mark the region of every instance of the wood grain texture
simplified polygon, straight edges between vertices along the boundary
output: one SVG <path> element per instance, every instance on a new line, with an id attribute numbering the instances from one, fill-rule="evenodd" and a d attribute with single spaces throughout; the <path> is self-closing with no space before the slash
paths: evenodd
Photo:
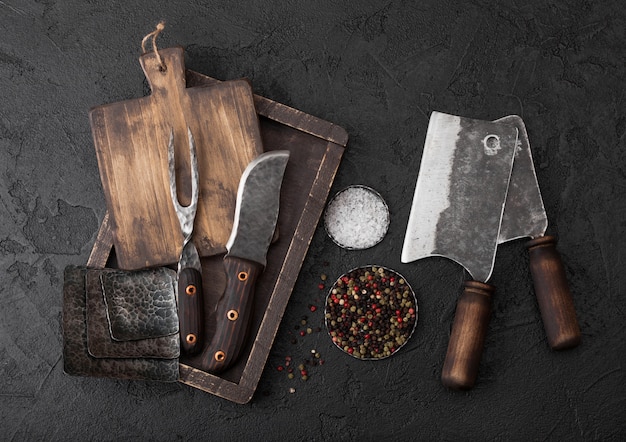
<path id="1" fill-rule="evenodd" d="M 180 326 L 180 333 L 181 349 L 188 354 L 192 354 L 196 353 L 202 349 L 204 337 L 204 310 L 203 291 L 202 274 L 194 268 L 189 267 L 181 270 L 178 279 L 178 311 Z"/>
<path id="2" fill-rule="evenodd" d="M 238 258 L 226 256 L 223 261 L 227 282 L 224 292 L 218 304 L 215 319 L 215 331 L 209 344 L 205 349 L 202 356 L 202 369 L 210 373 L 219 374 L 228 368 L 238 357 L 248 335 L 250 320 L 254 303 L 254 297 L 257 279 L 263 270 L 263 266 L 254 262 Z"/>
<path id="3" fill-rule="evenodd" d="M 199 200 L 193 239 L 201 257 L 224 253 L 233 217 L 239 177 L 249 162 L 262 152 L 262 142 L 251 89 L 247 80 L 237 80 L 213 84 L 209 87 L 186 87 L 183 49 L 178 47 L 158 50 L 168 69 L 162 71 L 153 52 L 140 56 L 140 62 L 153 92 L 150 96 L 95 107 L 89 113 L 103 188 L 112 224 L 118 261 L 121 268 L 132 269 L 171 263 L 180 256 L 182 241 L 179 224 L 170 198 L 167 151 L 170 130 L 174 131 L 177 182 L 180 202 L 185 206 L 190 200 L 190 180 L 187 128 L 191 129 L 197 148 L 199 176 Z"/>
<path id="4" fill-rule="evenodd" d="M 303 113 L 283 104 L 255 95 L 254 99 L 259 117 L 264 150 L 290 150 L 290 163 L 298 167 L 287 167 L 281 189 L 280 210 L 277 227 L 281 234 L 268 251 L 266 268 L 257 281 L 248 339 L 244 344 L 239 359 L 229 369 L 218 375 L 211 374 L 201 369 L 202 361 L 200 355 L 180 356 L 180 382 L 237 403 L 248 403 L 254 394 L 286 307 L 322 212 L 348 140 L 348 135 L 341 127 Z M 215 331 L 215 307 L 226 286 L 226 278 L 222 255 L 202 257 L 205 322 L 205 340 L 209 343 Z M 89 265 L 94 267 L 117 266 L 109 217 L 105 216 L 89 259 Z M 187 87 L 217 85 L 218 80 L 187 70 L 186 75 Z"/>
<path id="5" fill-rule="evenodd" d="M 581 343 L 581 335 L 571 294 L 562 261 L 560 255 L 556 249 L 556 238 L 552 236 L 545 236 L 530 241 L 526 244 L 529 254 L 530 269 L 534 285 L 535 292 L 548 342 L 551 348 L 555 350 L 562 350 L 575 347 Z"/>
<path id="6" fill-rule="evenodd" d="M 451 389 L 467 390 L 473 387 L 477 376 L 484 345 L 485 338 L 491 312 L 491 297 L 495 290 L 494 286 L 476 281 L 466 281 L 463 292 L 458 301 L 447 351 L 442 372 L 442 384 Z"/>

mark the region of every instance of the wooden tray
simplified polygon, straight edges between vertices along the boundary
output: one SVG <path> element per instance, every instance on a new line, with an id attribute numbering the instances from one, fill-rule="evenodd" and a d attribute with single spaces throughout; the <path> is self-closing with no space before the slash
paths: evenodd
<path id="1" fill-rule="evenodd" d="M 326 201 L 348 139 L 346 131 L 340 127 L 255 94 L 254 101 L 260 121 L 263 144 L 266 151 L 287 149 L 291 152 L 281 192 L 280 216 L 278 220 L 279 238 L 270 248 L 267 258 L 267 266 L 257 283 L 250 336 L 239 360 L 232 368 L 218 376 L 201 371 L 196 357 L 180 357 L 180 382 L 238 403 L 246 403 L 251 399 L 255 391 L 285 309 Z M 225 286 L 226 279 L 222 266 L 222 255 L 202 259 L 205 294 L 206 330 L 205 342 L 209 342 L 213 332 L 212 328 L 215 305 Z M 117 267 L 113 246 L 113 236 L 110 219 L 106 213 L 87 265 L 91 267 Z M 192 71 L 186 71 L 187 87 L 217 84 L 219 81 Z"/>

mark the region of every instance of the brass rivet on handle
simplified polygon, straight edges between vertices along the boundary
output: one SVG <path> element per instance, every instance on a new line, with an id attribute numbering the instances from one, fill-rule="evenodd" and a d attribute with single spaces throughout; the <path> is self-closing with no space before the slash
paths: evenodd
<path id="1" fill-rule="evenodd" d="M 223 351 L 219 350 L 220 351 L 215 352 L 214 357 L 217 362 L 222 362 L 225 360 L 226 356 L 226 355 Z"/>
<path id="2" fill-rule="evenodd" d="M 188 334 L 186 337 L 186 342 L 189 344 L 195 344 L 197 339 L 195 334 Z"/>
<path id="3" fill-rule="evenodd" d="M 248 273 L 244 271 L 242 271 L 238 273 L 238 279 L 241 281 L 246 281 L 248 278 Z"/>
<path id="4" fill-rule="evenodd" d="M 238 319 L 238 311 L 234 310 L 229 310 L 227 313 L 227 317 L 230 321 L 234 321 Z"/>
<path id="5" fill-rule="evenodd" d="M 196 294 L 196 286 L 191 284 L 186 287 L 185 292 L 187 295 L 192 296 Z"/>

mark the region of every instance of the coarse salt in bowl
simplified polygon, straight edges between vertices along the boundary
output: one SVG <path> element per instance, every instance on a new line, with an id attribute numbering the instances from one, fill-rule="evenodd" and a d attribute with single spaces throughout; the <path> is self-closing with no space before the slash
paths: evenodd
<path id="1" fill-rule="evenodd" d="M 324 226 L 329 237 L 339 246 L 350 250 L 365 249 L 372 247 L 382 241 L 387 232 L 390 220 L 388 207 L 381 195 L 369 187 L 361 185 L 353 185 L 338 192 L 327 205 L 324 217 Z"/>

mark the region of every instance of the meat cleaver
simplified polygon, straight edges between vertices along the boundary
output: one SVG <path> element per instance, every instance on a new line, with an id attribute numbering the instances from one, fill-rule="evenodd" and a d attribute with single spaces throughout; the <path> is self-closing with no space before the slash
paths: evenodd
<path id="1" fill-rule="evenodd" d="M 533 238 L 526 245 L 529 251 L 530 270 L 533 280 L 535 292 L 548 342 L 552 349 L 559 350 L 575 347 L 581 342 L 581 335 L 573 303 L 562 262 L 556 247 L 556 239 L 552 236 L 544 236 L 548 222 L 536 176 L 527 132 L 522 117 L 511 115 L 495 121 L 516 126 L 519 139 L 498 240 L 499 244 L 516 239 L 527 237 Z"/>
<path id="2" fill-rule="evenodd" d="M 475 280 L 467 281 L 458 302 L 450 340 L 442 374 L 442 382 L 446 387 L 464 389 L 471 388 L 476 378 L 491 309 L 491 297 L 496 288 L 487 283 L 493 270 L 499 235 L 516 149 L 518 131 L 515 126 L 494 122 L 470 119 L 433 111 L 430 119 L 421 163 L 401 257 L 404 263 L 431 256 L 444 256 L 462 265 Z"/>

